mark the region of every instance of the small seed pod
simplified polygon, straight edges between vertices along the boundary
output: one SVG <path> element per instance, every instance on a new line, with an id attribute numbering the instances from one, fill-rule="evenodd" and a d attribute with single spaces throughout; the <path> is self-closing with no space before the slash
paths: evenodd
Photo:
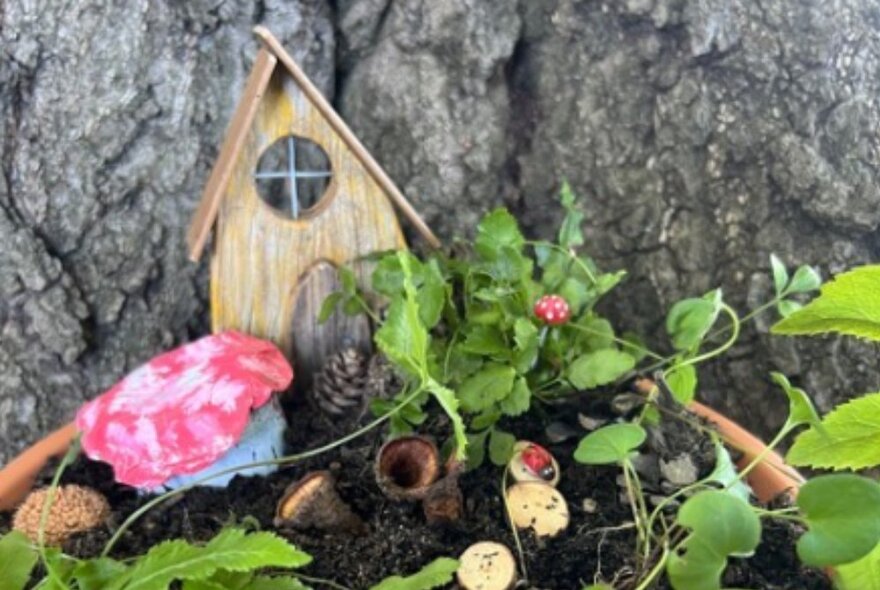
<path id="1" fill-rule="evenodd" d="M 507 547 L 499 543 L 486 541 L 474 544 L 467 548 L 459 559 L 459 567 L 457 571 L 457 580 L 463 590 L 509 590 L 516 584 L 516 566 L 513 555 Z"/>
<path id="2" fill-rule="evenodd" d="M 507 491 L 507 502 L 512 522 L 519 528 L 532 528 L 538 537 L 554 537 L 568 526 L 570 517 L 566 501 L 559 491 L 545 483 L 531 482 L 522 482 L 513 485 Z"/>
<path id="3" fill-rule="evenodd" d="M 423 501 L 423 510 L 428 524 L 448 524 L 460 520 L 463 514 L 463 497 L 458 481 L 464 465 L 455 461 L 447 464 L 446 475 L 431 486 Z"/>
<path id="4" fill-rule="evenodd" d="M 94 489 L 78 485 L 72 484 L 59 487 L 55 490 L 54 499 L 44 527 L 44 540 L 47 545 L 60 546 L 71 536 L 100 526 L 110 514 L 110 507 L 105 497 Z M 38 542 L 38 533 L 43 507 L 50 488 L 43 488 L 30 493 L 15 513 L 12 524 L 13 529 L 23 533 L 33 542 Z"/>
<path id="5" fill-rule="evenodd" d="M 335 479 L 329 471 L 316 471 L 308 474 L 288 487 L 277 506 L 274 524 L 277 528 L 288 527 L 300 530 L 311 528 L 328 531 L 347 532 L 354 534 L 364 533 L 366 526 L 362 521 L 339 496 L 335 488 Z"/>
<path id="6" fill-rule="evenodd" d="M 555 487 L 559 483 L 560 471 L 558 463 L 552 455 L 544 447 L 528 441 L 518 441 L 514 446 L 513 455 L 508 465 L 509 472 L 516 482 L 538 482 L 548 484 Z"/>
<path id="7" fill-rule="evenodd" d="M 390 498 L 400 501 L 404 500 L 411 501 L 424 499 L 440 475 L 440 454 L 435 444 L 430 439 L 420 436 L 405 436 L 386 442 L 379 451 L 374 467 L 377 482 L 381 490 Z"/>

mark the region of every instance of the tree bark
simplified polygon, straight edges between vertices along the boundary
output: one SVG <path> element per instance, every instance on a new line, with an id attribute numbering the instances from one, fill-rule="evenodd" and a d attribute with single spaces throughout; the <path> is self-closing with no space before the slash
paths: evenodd
<path id="1" fill-rule="evenodd" d="M 74 413 L 76 407 L 158 352 L 208 331 L 206 265 L 187 262 L 182 238 L 257 49 L 250 28 L 263 23 L 277 35 L 441 237 L 470 232 L 484 210 L 501 203 L 515 211 L 531 236 L 550 236 L 561 214 L 554 201 L 562 178 L 569 180 L 588 211 L 588 251 L 607 269 L 626 268 L 630 276 L 603 308 L 619 327 L 642 332 L 653 347 L 668 350 L 662 319 L 673 301 L 717 287 L 743 312 L 772 296 L 768 257 L 773 251 L 789 264 L 814 263 L 825 276 L 878 258 L 880 209 L 878 138 L 880 81 L 880 11 L 872 0 L 622 0 L 618 2 L 575 0 L 314 0 L 253 2 L 76 2 L 8 0 L 0 6 L 0 167 L 0 462 Z M 765 435 L 782 421 L 787 404 L 768 382 L 768 370 L 783 370 L 815 396 L 820 406 L 879 387 L 874 349 L 850 340 L 795 341 L 767 336 L 772 312 L 750 325 L 731 354 L 700 369 L 702 398 Z"/>

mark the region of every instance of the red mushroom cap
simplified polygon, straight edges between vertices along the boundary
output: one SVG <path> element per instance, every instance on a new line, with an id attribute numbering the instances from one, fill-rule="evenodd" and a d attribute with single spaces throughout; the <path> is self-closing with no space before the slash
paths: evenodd
<path id="1" fill-rule="evenodd" d="M 112 464 L 117 481 L 137 487 L 151 488 L 160 485 L 172 476 L 195 473 L 210 465 L 238 442 L 247 424 L 251 410 L 268 403 L 273 391 L 285 390 L 293 380 L 292 368 L 277 347 L 270 342 L 232 331 L 203 338 L 161 355 L 131 373 L 102 395 L 83 406 L 77 414 L 76 425 L 82 433 L 82 446 L 88 457 Z"/>
<path id="2" fill-rule="evenodd" d="M 540 320 L 549 325 L 560 325 L 566 323 L 569 319 L 571 315 L 570 307 L 564 298 L 558 295 L 545 295 L 538 300 L 534 307 L 534 313 Z"/>

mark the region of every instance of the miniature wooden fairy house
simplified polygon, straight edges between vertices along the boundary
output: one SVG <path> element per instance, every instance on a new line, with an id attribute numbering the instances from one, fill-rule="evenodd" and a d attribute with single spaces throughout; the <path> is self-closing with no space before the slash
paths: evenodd
<path id="1" fill-rule="evenodd" d="M 370 331 L 366 318 L 345 318 L 339 313 L 325 325 L 317 325 L 317 316 L 324 296 L 337 289 L 336 268 L 373 252 L 406 246 L 392 206 L 396 206 L 432 246 L 440 245 L 435 236 L 356 137 L 274 37 L 262 26 L 254 29 L 262 44 L 187 235 L 190 259 L 198 262 L 213 229 L 213 254 L 211 262 L 211 310 L 214 331 L 234 329 L 275 342 L 298 369 L 297 381 L 308 381 L 311 373 L 344 342 L 369 347 Z M 355 274 L 363 284 L 368 280 L 369 265 L 355 264 Z"/>

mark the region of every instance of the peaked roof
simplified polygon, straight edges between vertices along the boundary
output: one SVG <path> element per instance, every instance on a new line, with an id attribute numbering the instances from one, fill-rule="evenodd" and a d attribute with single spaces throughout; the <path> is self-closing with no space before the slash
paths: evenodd
<path id="1" fill-rule="evenodd" d="M 202 195 L 201 200 L 191 222 L 187 237 L 190 260 L 196 261 L 200 258 L 218 213 L 220 204 L 236 158 L 241 150 L 260 101 L 279 61 L 309 99 L 362 164 L 391 200 L 432 247 L 439 248 L 440 242 L 421 217 L 320 92 L 298 66 L 276 38 L 264 26 L 256 26 L 253 31 L 263 43 L 247 81 L 244 92 L 237 107 L 216 161 Z"/>

